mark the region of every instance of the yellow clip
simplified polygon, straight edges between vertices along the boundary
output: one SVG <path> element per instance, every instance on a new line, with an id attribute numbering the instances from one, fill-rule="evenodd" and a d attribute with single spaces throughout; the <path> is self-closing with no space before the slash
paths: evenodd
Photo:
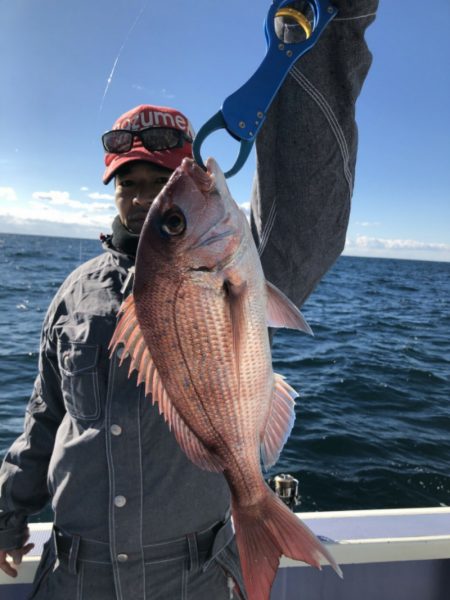
<path id="1" fill-rule="evenodd" d="M 312 30 L 311 24 L 305 16 L 300 12 L 291 8 L 288 7 L 278 10 L 274 17 L 290 17 L 296 21 L 297 23 L 304 30 L 307 40 L 311 36 Z"/>

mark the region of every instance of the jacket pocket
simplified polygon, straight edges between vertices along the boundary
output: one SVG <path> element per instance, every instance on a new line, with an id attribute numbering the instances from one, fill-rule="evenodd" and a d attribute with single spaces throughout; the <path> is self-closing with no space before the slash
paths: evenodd
<path id="1" fill-rule="evenodd" d="M 58 363 L 61 374 L 61 380 L 62 392 L 66 408 L 70 415 L 77 419 L 88 420 L 96 420 L 100 414 L 100 398 L 97 366 L 99 355 L 99 346 L 73 342 L 58 342 Z"/>

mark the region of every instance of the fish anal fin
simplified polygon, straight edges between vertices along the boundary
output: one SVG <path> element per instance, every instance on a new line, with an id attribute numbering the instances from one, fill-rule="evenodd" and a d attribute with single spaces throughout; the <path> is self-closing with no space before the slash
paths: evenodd
<path id="1" fill-rule="evenodd" d="M 299 396 L 295 391 L 285 380 L 281 375 L 274 373 L 274 386 L 271 409 L 266 424 L 265 429 L 262 433 L 261 450 L 261 458 L 265 469 L 267 470 L 277 462 L 282 449 L 288 438 L 294 425 L 295 417 L 295 398 Z"/>
<path id="2" fill-rule="evenodd" d="M 300 311 L 278 288 L 266 280 L 267 302 L 267 326 L 275 328 L 287 328 L 300 330 L 313 336 L 313 332 Z"/>

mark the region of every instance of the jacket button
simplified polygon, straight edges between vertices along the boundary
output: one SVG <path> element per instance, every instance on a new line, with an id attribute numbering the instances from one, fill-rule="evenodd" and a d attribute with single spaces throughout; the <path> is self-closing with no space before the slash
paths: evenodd
<path id="1" fill-rule="evenodd" d="M 117 436 L 121 435 L 122 431 L 122 429 L 119 425 L 115 424 L 112 424 L 114 425 L 111 425 L 110 430 L 112 434 L 112 435 Z"/>
<path id="2" fill-rule="evenodd" d="M 128 559 L 128 555 L 124 553 L 121 553 L 117 555 L 117 558 L 118 562 L 126 562 Z"/>
<path id="3" fill-rule="evenodd" d="M 114 503 L 116 507 L 120 508 L 125 506 L 127 501 L 125 497 L 121 495 L 119 495 L 114 498 Z"/>

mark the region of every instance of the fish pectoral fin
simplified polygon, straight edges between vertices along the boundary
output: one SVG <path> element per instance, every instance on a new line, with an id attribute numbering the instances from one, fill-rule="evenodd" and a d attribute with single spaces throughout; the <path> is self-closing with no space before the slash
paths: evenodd
<path id="1" fill-rule="evenodd" d="M 134 298 L 130 294 L 120 308 L 120 319 L 109 344 L 110 356 L 112 356 L 119 345 L 125 345 L 119 362 L 120 366 L 129 354 L 131 360 L 128 375 L 129 377 L 134 370 L 138 370 L 137 386 L 145 381 L 145 395 L 151 394 L 152 404 L 158 403 L 158 408 L 175 437 L 180 446 L 192 462 L 204 470 L 220 472 L 223 468 L 218 458 L 211 453 L 185 423 L 174 406 L 165 388 L 153 361 L 144 339 L 136 314 Z"/>
<path id="2" fill-rule="evenodd" d="M 267 302 L 267 326 L 277 328 L 288 328 L 300 330 L 310 335 L 314 334 L 300 311 L 278 288 L 266 280 Z"/>
<path id="3" fill-rule="evenodd" d="M 295 419 L 295 398 L 299 397 L 294 389 L 285 381 L 284 377 L 278 374 L 274 373 L 274 387 L 271 408 L 266 424 L 265 429 L 262 433 L 261 438 L 261 458 L 265 469 L 268 469 L 276 463 L 293 427 Z"/>
<path id="4" fill-rule="evenodd" d="M 247 284 L 245 280 L 235 282 L 230 278 L 224 281 L 224 286 L 229 304 L 232 329 L 233 348 L 237 379 L 239 384 L 240 376 L 240 358 L 242 342 L 245 328 L 245 312 L 244 307 L 247 297 Z"/>

